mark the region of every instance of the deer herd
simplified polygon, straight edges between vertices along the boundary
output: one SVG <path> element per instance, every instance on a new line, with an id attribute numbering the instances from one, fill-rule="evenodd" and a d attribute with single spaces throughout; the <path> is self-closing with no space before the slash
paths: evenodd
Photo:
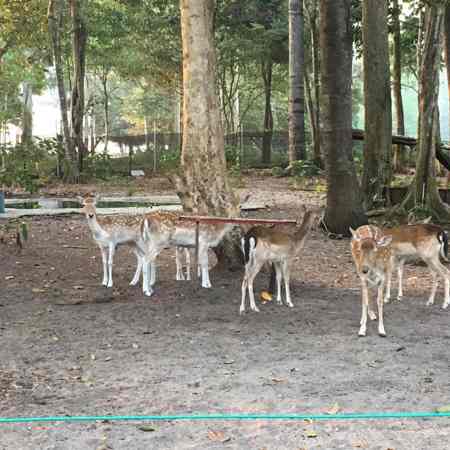
<path id="1" fill-rule="evenodd" d="M 369 225 L 362 226 L 355 230 L 351 229 L 351 252 L 362 287 L 362 312 L 358 336 L 366 336 L 367 317 L 374 321 L 377 317 L 369 298 L 369 287 L 375 287 L 377 291 L 378 330 L 379 336 L 386 336 L 383 318 L 383 304 L 390 302 L 392 273 L 396 269 L 398 273 L 398 301 L 403 297 L 403 266 L 408 259 L 420 259 L 426 264 L 432 275 L 432 288 L 427 304 L 433 305 L 437 289 L 438 276 L 444 279 L 445 296 L 442 308 L 447 308 L 450 303 L 450 271 L 442 264 L 441 259 L 448 260 L 448 236 L 442 227 L 427 223 L 411 225 L 405 225 L 390 229 Z M 119 245 L 131 246 L 136 256 L 136 270 L 130 284 L 135 285 L 139 283 L 142 274 L 143 293 L 151 297 L 156 280 L 156 259 L 163 249 L 175 247 L 176 280 L 191 280 L 190 249 L 196 246 L 196 222 L 181 221 L 178 214 L 173 212 L 157 211 L 141 215 L 98 216 L 96 210 L 97 196 L 78 198 L 82 205 L 81 212 L 85 215 L 94 240 L 100 248 L 103 262 L 103 286 L 113 287 L 112 269 L 115 251 Z M 309 231 L 323 217 L 323 208 L 303 208 L 302 221 L 293 234 L 262 226 L 254 226 L 248 230 L 240 240 L 245 263 L 240 310 L 241 314 L 245 312 L 247 290 L 249 295 L 250 309 L 257 312 L 253 287 L 254 279 L 265 264 L 274 264 L 277 286 L 276 302 L 282 305 L 281 284 L 284 279 L 285 302 L 288 307 L 293 307 L 290 291 L 290 268 L 303 247 Z M 198 241 L 198 267 L 194 268 L 201 277 L 201 287 L 210 288 L 208 250 L 217 246 L 228 232 L 236 225 L 228 223 L 200 223 Z M 185 266 L 181 262 L 183 252 L 185 256 Z"/>

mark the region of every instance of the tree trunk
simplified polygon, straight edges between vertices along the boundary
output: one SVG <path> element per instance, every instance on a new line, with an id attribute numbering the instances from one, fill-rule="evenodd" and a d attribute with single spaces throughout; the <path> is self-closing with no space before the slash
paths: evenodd
<path id="1" fill-rule="evenodd" d="M 306 160 L 305 141 L 305 126 L 304 122 L 305 102 L 304 75 L 304 40 L 303 36 L 304 30 L 304 24 L 302 0 L 289 0 L 289 80 L 290 84 L 289 107 L 289 145 L 288 154 L 290 163 L 296 160 Z"/>
<path id="2" fill-rule="evenodd" d="M 447 76 L 447 86 L 449 98 L 450 98 L 450 5 L 445 5 L 444 22 L 444 56 L 446 68 Z M 450 121 L 450 112 L 449 114 L 449 123 Z M 449 131 L 450 129 L 450 123 L 449 125 Z"/>
<path id="3" fill-rule="evenodd" d="M 313 87 L 314 99 L 313 103 L 314 107 L 313 112 L 315 116 L 315 135 L 312 143 L 313 147 L 314 161 L 317 166 L 324 168 L 323 156 L 321 151 L 320 108 L 320 70 L 319 45 L 318 12 L 318 0 L 312 0 L 312 5 L 310 9 L 310 18 L 311 42 L 312 69 L 313 81 Z"/>
<path id="4" fill-rule="evenodd" d="M 273 63 L 271 55 L 267 55 L 267 61 L 263 61 L 261 66 L 264 85 L 265 101 L 264 126 L 262 149 L 262 163 L 269 165 L 271 162 L 271 150 L 273 131 L 273 118 L 271 101 L 272 89 L 272 75 Z"/>
<path id="5" fill-rule="evenodd" d="M 108 80 L 108 70 L 105 68 L 103 68 L 103 72 L 101 76 L 101 81 L 103 90 L 104 104 L 104 154 L 107 154 L 108 150 L 108 146 L 110 129 L 109 122 L 110 122 L 109 115 L 109 95 L 107 86 Z"/>
<path id="6" fill-rule="evenodd" d="M 64 70 L 62 56 L 61 38 L 62 22 L 62 10 L 60 0 L 49 0 L 48 9 L 48 26 L 51 37 L 55 71 L 56 72 L 57 84 L 60 107 L 64 144 L 64 154 L 66 162 L 66 169 L 64 175 L 65 180 L 71 182 L 78 180 L 79 176 L 78 167 L 75 156 L 74 148 L 70 132 L 68 118 L 68 112 L 66 94 L 64 83 Z"/>
<path id="7" fill-rule="evenodd" d="M 73 141 L 78 153 L 78 167 L 80 172 L 82 171 L 83 159 L 86 151 L 84 143 L 83 130 L 84 104 L 85 63 L 86 53 L 87 31 L 82 15 L 83 7 L 83 0 L 70 0 L 70 12 L 73 30 L 72 44 L 73 60 L 73 82 L 71 100 L 71 129 L 73 137 Z"/>
<path id="8" fill-rule="evenodd" d="M 398 0 L 393 0 L 393 82 L 393 90 L 396 114 L 396 131 L 397 135 L 405 135 L 404 113 L 401 86 L 402 88 L 401 45 L 401 31 L 399 18 L 401 10 Z M 401 145 L 396 145 L 394 152 L 394 167 L 396 172 L 405 172 L 406 166 L 406 160 L 405 147 Z"/>
<path id="9" fill-rule="evenodd" d="M 32 143 L 33 123 L 33 114 L 32 91 L 32 87 L 30 82 L 26 81 L 23 84 L 23 92 L 22 115 L 22 143 L 27 145 Z"/>
<path id="10" fill-rule="evenodd" d="M 439 115 L 438 104 L 440 60 L 442 47 L 442 36 L 444 17 L 444 8 L 439 5 L 426 5 L 424 17 L 424 29 L 423 52 L 420 58 L 421 63 L 419 71 L 419 131 L 417 152 L 416 173 L 409 191 L 402 204 L 404 208 L 408 209 L 416 207 L 425 208 L 438 220 L 448 221 L 450 217 L 450 208 L 440 199 L 435 173 L 435 167 L 436 149 L 439 144 Z"/>
<path id="11" fill-rule="evenodd" d="M 325 223 L 329 231 L 338 234 L 349 235 L 349 227 L 355 228 L 368 222 L 362 206 L 361 193 L 357 178 L 352 155 L 352 49 L 351 0 L 321 0 L 320 5 L 321 93 L 321 111 L 323 127 L 323 143 L 326 157 L 327 179 L 327 207 L 325 217 Z"/>
<path id="12" fill-rule="evenodd" d="M 219 101 L 216 88 L 216 57 L 214 44 L 213 27 L 214 2 L 207 0 L 200 0 L 193 2 L 189 0 L 181 0 L 181 20 L 183 55 L 183 135 L 182 139 L 181 168 L 179 175 L 173 178 L 185 211 L 201 215 L 234 216 L 239 213 L 238 203 L 227 178 L 223 131 L 220 115 Z M 219 264 L 233 264 L 240 263 L 235 252 L 235 245 L 226 240 L 226 244 L 218 254 Z"/>
<path id="13" fill-rule="evenodd" d="M 387 22 L 388 6 L 387 0 L 363 0 L 363 17 L 362 24 L 364 75 L 365 135 L 364 150 L 364 168 L 362 180 L 362 188 L 364 193 L 366 209 L 370 209 L 382 202 L 384 189 L 390 185 L 391 178 L 392 130 L 391 95 L 390 80 L 388 32 Z"/>
<path id="14" fill-rule="evenodd" d="M 312 94 L 313 88 L 312 90 L 309 74 L 307 70 L 305 70 L 305 75 L 304 79 L 305 87 L 305 93 L 307 109 L 309 121 L 311 137 L 313 154 L 313 161 L 318 167 L 323 168 L 323 163 L 320 151 L 320 134 L 319 125 L 317 122 L 317 116 L 316 112 L 317 106 L 313 98 Z"/>

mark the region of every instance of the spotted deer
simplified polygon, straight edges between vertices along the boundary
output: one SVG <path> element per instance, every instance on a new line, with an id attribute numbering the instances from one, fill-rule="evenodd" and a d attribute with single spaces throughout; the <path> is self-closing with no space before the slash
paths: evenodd
<path id="1" fill-rule="evenodd" d="M 116 248 L 121 245 L 128 245 L 132 247 L 137 259 L 137 267 L 133 278 L 129 285 L 135 285 L 139 282 L 144 260 L 145 248 L 141 233 L 142 215 L 129 215 L 97 216 L 96 204 L 99 198 L 97 195 L 94 197 L 88 196 L 83 198 L 79 197 L 78 199 L 82 206 L 81 213 L 85 215 L 94 240 L 101 250 L 103 265 L 103 277 L 102 284 L 107 287 L 113 287 L 113 282 L 112 275 L 113 261 Z M 176 257 L 177 273 L 177 279 L 184 279 L 181 263 L 177 249 Z M 186 248 L 187 278 L 190 279 L 190 264 L 189 253 Z M 155 280 L 155 265 L 150 268 L 151 283 L 154 284 Z"/>
<path id="2" fill-rule="evenodd" d="M 291 299 L 290 290 L 290 271 L 293 259 L 297 256 L 303 247 L 309 231 L 316 220 L 322 215 L 323 208 L 315 208 L 307 210 L 303 207 L 304 212 L 302 222 L 295 233 L 291 234 L 274 229 L 261 226 L 252 227 L 241 240 L 242 249 L 244 254 L 245 264 L 245 273 L 242 284 L 242 295 L 240 309 L 240 314 L 244 313 L 246 308 L 245 303 L 247 290 L 248 290 L 250 302 L 250 307 L 251 311 L 260 312 L 255 303 L 253 284 L 255 278 L 265 263 L 273 263 L 276 272 L 277 290 L 277 303 L 282 305 L 281 292 L 281 283 L 284 278 L 286 300 L 286 304 L 289 308 L 294 306 Z"/>
<path id="3" fill-rule="evenodd" d="M 178 214 L 171 212 L 161 212 L 145 215 L 141 229 L 142 237 L 145 242 L 146 248 L 146 261 L 143 268 L 143 288 L 144 292 L 147 296 L 151 296 L 153 292 L 151 279 L 149 283 L 148 272 L 149 265 L 155 264 L 155 260 L 163 248 L 170 247 L 179 247 L 190 248 L 195 247 L 196 233 L 196 226 L 195 222 L 185 221 L 181 221 Z M 208 249 L 216 247 L 220 243 L 223 238 L 235 225 L 227 223 L 212 224 L 208 223 L 200 223 L 199 230 L 198 265 L 200 270 L 202 287 L 207 288 L 211 287 L 209 276 Z"/>
<path id="4" fill-rule="evenodd" d="M 380 336 L 385 337 L 386 335 L 383 318 L 384 291 L 386 287 L 387 280 L 393 268 L 394 263 L 391 244 L 392 236 L 384 234 L 380 228 L 370 225 L 363 225 L 356 230 L 350 229 L 352 234 L 351 245 L 351 251 L 362 286 L 362 314 L 360 322 L 359 336 L 365 336 L 367 328 L 367 315 L 372 320 L 376 319 L 375 313 L 370 309 L 369 298 L 369 284 L 377 287 L 378 325 L 378 332 Z"/>
<path id="5" fill-rule="evenodd" d="M 447 259 L 448 255 L 448 236 L 442 227 L 432 224 L 426 224 L 405 225 L 390 229 L 384 228 L 381 231 L 392 236 L 391 248 L 398 273 L 398 293 L 397 297 L 400 301 L 403 296 L 403 270 L 405 262 L 410 259 L 420 259 L 425 262 L 432 274 L 433 280 L 432 289 L 428 300 L 427 305 L 433 305 L 437 289 L 437 282 L 438 275 L 444 279 L 445 289 L 445 296 L 442 308 L 447 308 L 450 303 L 450 271 L 441 263 L 440 258 Z M 387 281 L 387 286 L 385 302 L 389 302 L 391 291 L 391 274 L 389 274 Z"/>

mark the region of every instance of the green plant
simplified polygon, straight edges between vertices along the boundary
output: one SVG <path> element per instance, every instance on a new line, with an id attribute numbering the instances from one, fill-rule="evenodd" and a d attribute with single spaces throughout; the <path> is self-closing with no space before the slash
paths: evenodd
<path id="1" fill-rule="evenodd" d="M 283 176 L 283 169 L 281 167 L 277 166 L 276 166 L 274 167 L 273 167 L 271 172 L 273 177 L 279 177 Z"/>
<path id="2" fill-rule="evenodd" d="M 320 172 L 320 168 L 315 165 L 313 161 L 303 160 L 295 161 L 291 164 L 292 168 L 292 175 L 295 177 L 310 177 L 318 175 Z"/>

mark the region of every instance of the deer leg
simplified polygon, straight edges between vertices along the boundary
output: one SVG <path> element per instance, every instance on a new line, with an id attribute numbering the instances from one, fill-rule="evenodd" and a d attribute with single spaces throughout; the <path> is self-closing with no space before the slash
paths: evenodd
<path id="1" fill-rule="evenodd" d="M 113 285 L 112 275 L 113 261 L 115 250 L 115 245 L 112 243 L 110 243 L 108 248 L 109 252 L 108 257 L 108 280 L 107 287 L 112 287 Z"/>
<path id="2" fill-rule="evenodd" d="M 250 308 L 252 311 L 259 312 L 259 310 L 257 306 L 256 306 L 253 287 L 253 282 L 256 276 L 259 272 L 261 268 L 264 263 L 256 261 L 256 259 L 253 259 L 253 264 L 249 267 L 248 274 L 248 289 L 250 301 Z"/>
<path id="3" fill-rule="evenodd" d="M 245 272 L 241 288 L 241 297 L 240 314 L 243 314 L 245 311 L 245 306 L 246 294 L 248 286 L 248 263 L 245 268 Z"/>
<path id="4" fill-rule="evenodd" d="M 208 251 L 208 247 L 205 245 L 200 244 L 199 255 L 199 264 L 201 268 L 202 279 L 202 283 L 201 283 L 203 288 L 211 288 L 211 285 L 209 277 L 209 270 Z"/>
<path id="5" fill-rule="evenodd" d="M 450 302 L 450 282 L 449 278 L 450 274 L 446 267 L 441 263 L 439 259 L 439 255 L 435 255 L 437 256 L 428 261 L 430 269 L 442 276 L 444 280 L 444 284 L 445 294 L 444 301 L 442 307 L 444 310 L 449 306 Z M 430 298 L 427 304 L 429 305 L 433 304 L 434 300 L 434 296 L 437 288 L 437 279 L 433 278 L 433 287 L 432 292 L 433 298 L 430 294 Z M 434 274 L 435 277 L 438 274 Z"/>
<path id="6" fill-rule="evenodd" d="M 273 263 L 272 270 L 275 270 L 276 275 L 277 291 L 277 295 L 276 300 L 277 304 L 281 305 L 282 304 L 281 291 L 281 283 L 283 275 L 282 274 L 282 270 L 281 265 L 277 262 L 278 263 Z"/>
<path id="7" fill-rule="evenodd" d="M 386 277 L 386 294 L 384 298 L 384 302 L 387 303 L 391 302 L 390 301 L 391 293 L 392 271 L 393 270 L 389 270 Z M 369 315 L 370 317 L 370 313 L 369 311 Z"/>
<path id="8" fill-rule="evenodd" d="M 378 325 L 378 330 L 379 336 L 383 337 L 387 336 L 384 328 L 383 313 L 383 307 L 384 303 L 383 296 L 384 287 L 384 283 L 383 281 L 378 288 L 377 305 L 378 303 L 378 314 L 379 318 Z"/>
<path id="9" fill-rule="evenodd" d="M 362 313 L 358 335 L 362 337 L 366 336 L 367 320 L 367 316 L 369 300 L 368 291 L 367 281 L 362 279 L 361 278 L 362 288 Z"/>
<path id="10" fill-rule="evenodd" d="M 101 253 L 102 257 L 103 269 L 103 277 L 102 284 L 103 286 L 107 286 L 108 282 L 108 267 L 107 252 L 107 248 L 102 246 L 100 246 Z"/>
<path id="11" fill-rule="evenodd" d="M 430 269 L 432 276 L 432 287 L 429 298 L 426 304 L 428 306 L 433 305 L 434 303 L 436 293 L 437 289 L 437 274 L 435 270 L 430 268 Z"/>
<path id="12" fill-rule="evenodd" d="M 397 269 L 398 275 L 398 289 L 397 300 L 401 301 L 403 297 L 403 273 L 405 261 L 403 260 L 401 260 Z"/>
<path id="13" fill-rule="evenodd" d="M 133 278 L 130 283 L 131 287 L 132 286 L 136 285 L 139 281 L 141 272 L 142 270 L 143 262 L 143 258 L 136 250 L 135 252 L 137 260 L 137 264 L 136 271 Z"/>
<path id="14" fill-rule="evenodd" d="M 294 306 L 291 300 L 290 289 L 290 269 L 287 261 L 283 261 L 281 264 L 285 286 L 286 304 L 287 306 L 292 308 Z"/>
<path id="15" fill-rule="evenodd" d="M 186 280 L 190 281 L 191 279 L 191 267 L 190 252 L 188 248 L 186 248 L 184 249 L 185 253 L 186 269 Z"/>
<path id="16" fill-rule="evenodd" d="M 179 251 L 179 247 L 175 247 L 175 251 L 176 269 L 176 279 L 177 281 L 185 279 L 182 268 L 182 265 L 180 259 Z"/>

